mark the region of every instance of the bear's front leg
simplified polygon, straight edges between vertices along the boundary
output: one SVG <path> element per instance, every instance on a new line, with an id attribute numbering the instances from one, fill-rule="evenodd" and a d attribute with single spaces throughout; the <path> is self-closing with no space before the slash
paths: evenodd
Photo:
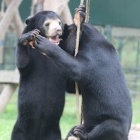
<path id="1" fill-rule="evenodd" d="M 29 32 L 22 34 L 20 38 L 18 40 L 18 45 L 23 46 L 25 46 L 29 44 L 30 45 L 33 43 L 30 43 L 35 41 L 35 38 L 38 34 L 39 36 L 40 31 L 38 29 L 34 29 L 36 30 L 33 30 Z M 32 47 L 32 46 L 31 45 L 31 47 Z"/>
<path id="2" fill-rule="evenodd" d="M 21 36 L 18 40 L 18 44 L 16 52 L 16 62 L 17 66 L 20 71 L 26 68 L 28 65 L 30 61 L 29 51 L 29 47 L 34 47 L 32 46 L 32 42 L 36 41 L 35 40 L 35 38 L 39 33 L 40 31 L 36 29 L 27 33 L 23 33 Z"/>

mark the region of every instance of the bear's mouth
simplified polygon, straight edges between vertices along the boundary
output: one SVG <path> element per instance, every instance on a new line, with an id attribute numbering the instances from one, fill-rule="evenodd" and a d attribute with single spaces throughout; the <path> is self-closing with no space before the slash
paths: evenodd
<path id="1" fill-rule="evenodd" d="M 59 44 L 61 40 L 59 37 L 61 36 L 58 35 L 56 35 L 52 37 L 48 37 L 49 40 L 53 43 L 57 45 L 59 45 Z"/>

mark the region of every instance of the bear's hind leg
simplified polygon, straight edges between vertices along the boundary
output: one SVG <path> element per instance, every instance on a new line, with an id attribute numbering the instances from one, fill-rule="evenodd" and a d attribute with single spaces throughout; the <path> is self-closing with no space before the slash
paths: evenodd
<path id="1" fill-rule="evenodd" d="M 49 126 L 47 123 L 45 126 L 40 129 L 40 140 L 61 140 L 61 134 L 59 124 L 54 126 Z"/>
<path id="2" fill-rule="evenodd" d="M 128 134 L 127 129 L 126 131 L 123 127 L 125 126 L 123 125 L 119 122 L 114 120 L 107 120 L 105 121 L 93 128 L 93 130 L 89 133 L 88 134 L 88 140 L 93 140 L 91 139 L 96 140 L 128 140 Z"/>
<path id="3" fill-rule="evenodd" d="M 11 140 L 39 140 L 39 129 L 38 125 L 39 123 L 37 119 L 30 118 L 26 119 L 28 118 L 24 119 L 23 118 L 21 119 L 22 118 L 18 119 L 14 126 L 11 137 Z"/>
<path id="4" fill-rule="evenodd" d="M 22 125 L 23 124 L 21 124 L 17 121 L 14 126 L 11 136 L 11 140 L 23 140 L 27 139 L 24 133 L 24 129 Z"/>

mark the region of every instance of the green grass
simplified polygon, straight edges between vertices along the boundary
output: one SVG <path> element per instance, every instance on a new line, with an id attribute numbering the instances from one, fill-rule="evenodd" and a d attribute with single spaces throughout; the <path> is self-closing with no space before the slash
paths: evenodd
<path id="1" fill-rule="evenodd" d="M 10 140 L 10 137 L 12 129 L 16 119 L 17 114 L 16 109 L 17 111 L 16 98 L 16 93 L 12 98 L 6 109 L 0 117 L 0 140 Z M 76 115 L 75 98 L 75 96 L 73 95 L 67 94 L 66 99 L 66 103 L 63 115 L 60 122 L 61 129 L 62 133 L 62 136 L 64 139 L 70 129 L 75 125 L 77 124 Z M 133 123 L 136 124 L 140 123 L 140 109 L 139 111 L 140 105 L 140 97 L 139 97 L 134 100 L 133 101 Z"/>
<path id="2" fill-rule="evenodd" d="M 17 108 L 16 99 L 16 95 L 14 95 L 11 100 L 7 107 L 0 117 L 0 140 L 10 140 L 11 132 L 13 128 L 17 115 Z M 62 137 L 65 138 L 69 130 L 75 125 L 76 125 L 77 119 L 76 121 L 76 117 L 75 96 L 73 95 L 68 94 L 66 97 L 66 105 L 64 109 L 63 115 L 60 122 L 60 125 L 62 133 Z"/>
<path id="3" fill-rule="evenodd" d="M 132 100 L 133 106 L 133 124 L 140 124 L 140 96 L 137 96 L 137 98 L 136 96 L 134 100 Z"/>
<path id="4" fill-rule="evenodd" d="M 15 104 L 11 103 L 7 106 L 7 107 L 3 114 L 0 116 L 0 140 L 10 140 L 10 134 L 16 118 L 16 109 Z"/>
<path id="5" fill-rule="evenodd" d="M 61 117 L 60 125 L 62 133 L 62 137 L 65 138 L 69 130 L 75 125 L 76 125 L 77 122 L 76 117 L 76 109 L 75 96 L 73 95 L 67 94 L 66 98 L 66 102 L 62 118 Z"/>

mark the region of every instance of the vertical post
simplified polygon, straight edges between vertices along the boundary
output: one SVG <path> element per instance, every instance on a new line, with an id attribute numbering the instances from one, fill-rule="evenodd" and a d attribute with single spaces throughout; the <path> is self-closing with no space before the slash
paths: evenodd
<path id="1" fill-rule="evenodd" d="M 138 85 L 137 87 L 138 81 L 138 77 L 139 69 L 138 71 L 139 65 L 139 59 L 140 45 L 139 41 L 138 39 L 137 45 L 137 49 L 136 62 L 136 69 L 135 73 L 134 86 L 134 90 L 137 91 Z"/>
<path id="2" fill-rule="evenodd" d="M 4 41 L 2 38 L 0 41 L 0 65 L 4 64 L 3 63 L 3 53 Z"/>
<path id="3" fill-rule="evenodd" d="M 106 38 L 109 42 L 112 42 L 112 37 L 111 26 L 110 25 L 106 25 L 105 27 L 104 34 Z"/>
<path id="4" fill-rule="evenodd" d="M 9 84 L 5 86 L 0 96 L 0 114 L 3 112 L 6 106 L 11 98 L 11 97 L 13 94 L 13 93 L 15 90 L 17 86 L 16 84 Z"/>
<path id="5" fill-rule="evenodd" d="M 44 10 L 50 10 L 55 12 L 60 15 L 61 15 L 61 16 L 63 19 L 65 23 L 69 24 L 73 23 L 72 17 L 69 9 L 68 2 L 71 0 L 44 0 Z M 54 4 L 55 2 L 55 6 Z"/>
<path id="6" fill-rule="evenodd" d="M 23 0 L 11 0 L 11 2 L 10 2 L 4 15 L 0 22 L 0 32 L 1 32 L 0 36 L 0 40 L 2 40 L 3 41 L 5 37 L 5 35 L 10 24 L 15 14 L 15 13 L 19 6 L 22 1 Z M 5 108 L 11 97 L 11 96 L 15 90 L 17 86 L 18 85 L 11 84 L 7 84 L 4 88 L 1 94 L 0 95 L 0 113 L 2 113 L 2 112 Z M 3 50 L 2 51 L 3 53 Z"/>
<path id="7" fill-rule="evenodd" d="M 137 54 L 136 58 L 137 56 L 136 61 L 136 66 L 138 69 L 139 65 L 139 57 L 140 53 L 139 55 L 140 51 L 140 43 L 138 39 L 137 46 Z"/>
<path id="8" fill-rule="evenodd" d="M 118 51 L 120 62 L 122 59 L 122 51 L 123 45 L 122 38 L 119 38 L 118 41 Z"/>

